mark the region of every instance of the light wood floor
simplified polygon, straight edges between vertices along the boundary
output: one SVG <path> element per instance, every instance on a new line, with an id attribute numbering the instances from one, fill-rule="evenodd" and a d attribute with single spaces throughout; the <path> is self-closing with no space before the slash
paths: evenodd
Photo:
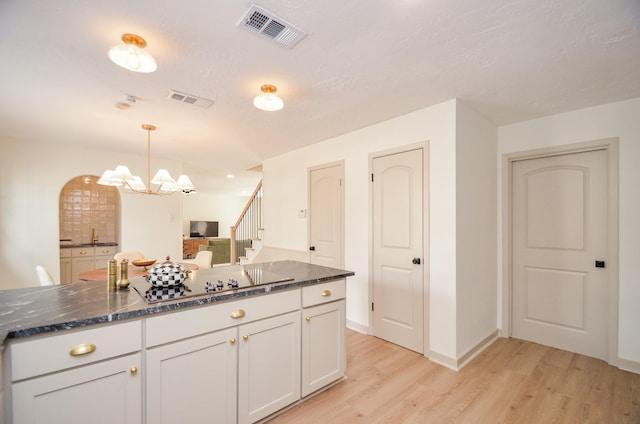
<path id="1" fill-rule="evenodd" d="M 456 372 L 431 362 L 423 356 L 370 336 L 347 331 L 347 379 L 325 392 L 299 405 L 269 422 L 269 424 L 352 423 L 588 423 L 640 423 L 640 375 L 619 370 L 599 360 L 517 339 L 499 339 L 461 371 Z"/>

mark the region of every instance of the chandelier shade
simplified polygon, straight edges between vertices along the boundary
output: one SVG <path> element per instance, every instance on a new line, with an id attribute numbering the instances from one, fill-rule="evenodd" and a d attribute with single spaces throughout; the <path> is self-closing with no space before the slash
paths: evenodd
<path id="1" fill-rule="evenodd" d="M 142 37 L 134 34 L 123 34 L 122 37 L 123 44 L 118 45 L 110 49 L 109 53 L 109 57 L 113 62 L 122 67 L 131 71 L 143 73 L 148 73 L 156 71 L 157 67 L 156 61 L 150 54 L 143 50 L 147 43 Z"/>
<path id="2" fill-rule="evenodd" d="M 148 124 L 143 124 L 142 128 L 147 131 L 147 184 L 145 184 L 141 177 L 132 174 L 127 166 L 119 165 L 113 170 L 105 170 L 97 183 L 103 185 L 121 187 L 126 191 L 140 194 L 153 195 L 164 195 L 182 192 L 186 195 L 197 192 L 189 177 L 185 175 L 180 175 L 177 181 L 173 179 L 169 172 L 165 169 L 159 169 L 153 178 L 150 177 L 150 132 L 155 131 L 156 127 Z"/>

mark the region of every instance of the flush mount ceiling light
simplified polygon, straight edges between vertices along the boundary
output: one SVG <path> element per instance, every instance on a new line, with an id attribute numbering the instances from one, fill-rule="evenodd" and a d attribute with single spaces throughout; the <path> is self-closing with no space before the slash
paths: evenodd
<path id="1" fill-rule="evenodd" d="M 122 37 L 123 44 L 118 45 L 110 49 L 109 54 L 109 58 L 118 65 L 126 69 L 136 72 L 146 73 L 153 72 L 158 68 L 155 60 L 150 54 L 143 50 L 147 44 L 143 38 L 134 34 L 123 34 Z"/>
<path id="2" fill-rule="evenodd" d="M 266 84 L 261 86 L 262 94 L 255 97 L 253 102 L 255 107 L 262 110 L 269 111 L 277 111 L 283 108 L 284 104 L 283 100 L 278 96 L 274 93 L 278 90 L 275 86 Z"/>
<path id="3" fill-rule="evenodd" d="M 174 193 L 180 191 L 186 194 L 196 193 L 196 190 L 188 176 L 181 174 L 177 181 L 172 178 L 169 172 L 165 169 L 159 169 L 152 180 L 150 177 L 150 132 L 156 130 L 155 125 L 143 124 L 141 128 L 147 131 L 147 184 L 145 184 L 139 176 L 132 175 L 127 166 L 119 165 L 113 170 L 106 170 L 97 183 L 103 185 L 121 187 L 130 192 L 148 195 L 165 195 Z M 152 184 L 156 186 L 152 189 Z"/>

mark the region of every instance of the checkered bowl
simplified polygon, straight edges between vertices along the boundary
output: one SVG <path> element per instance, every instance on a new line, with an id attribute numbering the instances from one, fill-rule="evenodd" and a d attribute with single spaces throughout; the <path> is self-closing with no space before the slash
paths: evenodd
<path id="1" fill-rule="evenodd" d="M 171 287 L 179 285 L 183 283 L 187 276 L 187 269 L 181 265 L 169 262 L 164 262 L 166 263 L 159 264 L 151 268 L 148 273 L 147 280 L 153 287 Z"/>

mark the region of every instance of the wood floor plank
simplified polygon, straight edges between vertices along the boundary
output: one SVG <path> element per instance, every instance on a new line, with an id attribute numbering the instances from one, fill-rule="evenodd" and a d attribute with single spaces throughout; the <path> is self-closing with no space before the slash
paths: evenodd
<path id="1" fill-rule="evenodd" d="M 436 364 L 421 355 L 379 339 L 347 330 L 347 378 L 335 386 L 272 419 L 269 424 L 359 423 L 374 424 L 475 423 L 612 423 L 640 424 L 640 375 L 626 372 L 610 366 L 603 361 L 517 339 L 498 339 L 461 371 L 457 372 Z"/>

